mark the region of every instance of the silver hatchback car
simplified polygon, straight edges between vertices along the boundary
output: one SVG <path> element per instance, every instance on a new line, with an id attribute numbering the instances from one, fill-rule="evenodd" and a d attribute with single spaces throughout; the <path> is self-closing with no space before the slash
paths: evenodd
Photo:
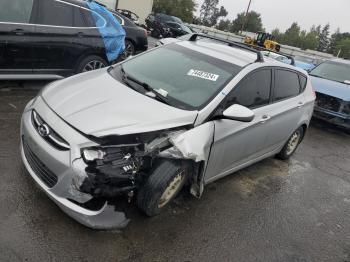
<path id="1" fill-rule="evenodd" d="M 125 198 L 134 199 L 140 209 L 150 216 L 158 214 L 176 195 L 185 184 L 195 197 L 201 197 L 205 185 L 265 158 L 276 155 L 282 159 L 290 158 L 302 140 L 310 121 L 313 112 L 315 96 L 306 72 L 263 56 L 259 51 L 238 43 L 225 41 L 208 36 L 193 34 L 189 40 L 178 41 L 151 50 L 114 66 L 78 75 L 49 84 L 24 109 L 21 126 L 21 149 L 23 161 L 32 178 L 62 210 L 81 223 L 91 228 L 106 229 L 126 226 L 128 220 L 124 213 L 115 210 L 117 203 Z"/>

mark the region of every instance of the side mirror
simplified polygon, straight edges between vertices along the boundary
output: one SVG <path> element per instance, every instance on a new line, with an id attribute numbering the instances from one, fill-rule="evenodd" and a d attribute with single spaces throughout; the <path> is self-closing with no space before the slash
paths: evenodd
<path id="1" fill-rule="evenodd" d="M 227 108 L 223 113 L 223 118 L 226 119 L 234 120 L 244 122 L 250 122 L 254 119 L 255 115 L 254 112 L 246 107 L 236 104 L 235 104 Z"/>

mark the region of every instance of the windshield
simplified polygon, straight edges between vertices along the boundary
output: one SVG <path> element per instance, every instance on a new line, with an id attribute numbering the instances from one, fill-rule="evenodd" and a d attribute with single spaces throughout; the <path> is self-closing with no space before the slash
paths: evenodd
<path id="1" fill-rule="evenodd" d="M 348 82 L 350 79 L 350 64 L 340 63 L 332 61 L 328 61 L 321 64 L 313 70 L 310 73 L 310 75 L 323 78 L 330 80 L 337 81 L 343 83 Z"/>
<path id="2" fill-rule="evenodd" d="M 304 57 L 300 56 L 296 56 L 294 57 L 296 61 L 300 61 L 305 63 L 312 64 L 314 63 L 314 60 L 311 58 Z"/>
<path id="3" fill-rule="evenodd" d="M 169 103 L 174 106 L 188 110 L 198 109 L 202 108 L 214 98 L 222 89 L 241 69 L 241 67 L 192 50 L 181 46 L 177 44 L 170 44 L 153 50 L 129 60 L 125 61 L 122 65 L 125 74 L 143 83 L 156 92 L 166 97 Z M 120 70 L 117 66 L 113 71 Z"/>

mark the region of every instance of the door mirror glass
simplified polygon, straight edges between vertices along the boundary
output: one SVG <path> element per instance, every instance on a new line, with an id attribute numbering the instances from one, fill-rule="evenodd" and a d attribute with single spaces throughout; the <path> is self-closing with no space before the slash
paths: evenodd
<path id="1" fill-rule="evenodd" d="M 250 122 L 254 119 L 255 115 L 254 112 L 246 107 L 236 104 L 235 104 L 227 108 L 223 113 L 223 118 L 226 119 L 234 120 L 244 122 Z"/>

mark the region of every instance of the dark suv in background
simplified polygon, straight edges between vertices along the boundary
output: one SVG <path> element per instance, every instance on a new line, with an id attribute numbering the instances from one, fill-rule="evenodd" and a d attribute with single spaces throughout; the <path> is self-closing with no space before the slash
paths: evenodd
<path id="1" fill-rule="evenodd" d="M 185 25 L 184 24 L 180 18 L 160 13 L 156 13 L 158 14 L 150 14 L 145 20 L 147 28 L 151 31 L 152 36 L 156 38 L 167 37 L 176 37 L 181 36 L 192 33 L 192 31 Z"/>
<path id="2" fill-rule="evenodd" d="M 89 9 L 87 1 L 71 0 L 1 0 L 2 7 L 0 11 L 0 79 L 56 79 L 68 76 L 73 74 L 100 68 L 112 63 L 106 58 L 106 49 L 100 31 L 101 27 L 97 27 L 93 15 L 93 11 Z M 132 52 L 147 50 L 147 38 L 145 30 L 138 27 L 125 17 L 119 15 L 119 20 L 127 33 L 126 40 L 133 45 Z"/>

